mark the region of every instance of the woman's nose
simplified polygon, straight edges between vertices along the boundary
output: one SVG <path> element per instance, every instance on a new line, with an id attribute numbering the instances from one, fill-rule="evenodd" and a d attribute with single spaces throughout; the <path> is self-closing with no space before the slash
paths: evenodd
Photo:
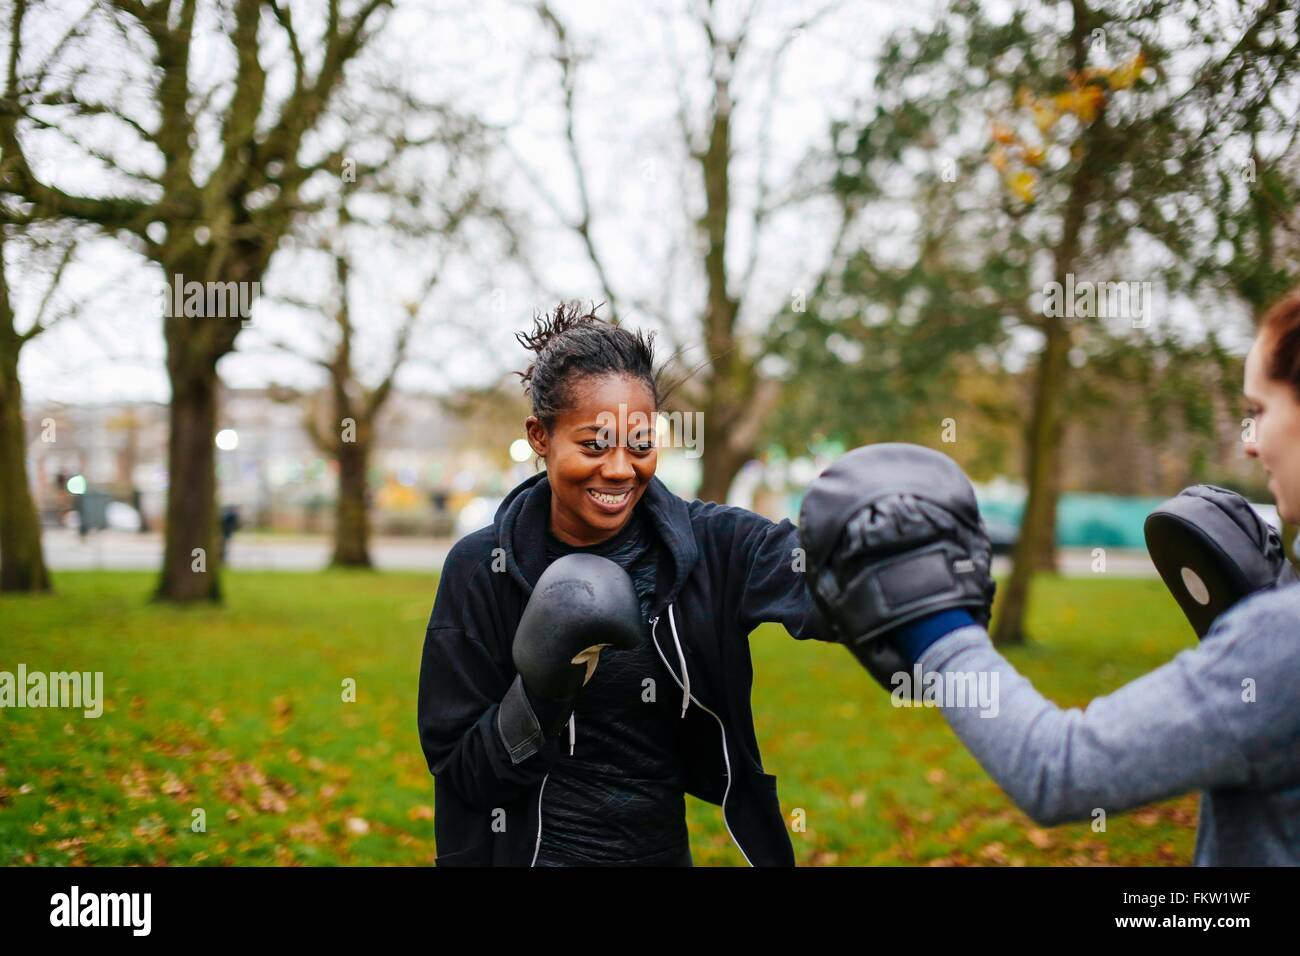
<path id="1" fill-rule="evenodd" d="M 621 479 L 625 480 L 635 477 L 635 472 L 632 466 L 629 450 L 624 446 L 617 446 L 605 460 L 605 466 L 602 471 L 606 478 L 612 480 Z"/>

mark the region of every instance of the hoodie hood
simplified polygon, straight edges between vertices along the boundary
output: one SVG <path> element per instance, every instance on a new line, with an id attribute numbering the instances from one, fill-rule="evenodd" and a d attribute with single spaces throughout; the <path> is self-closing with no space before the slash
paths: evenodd
<path id="1" fill-rule="evenodd" d="M 508 572 L 528 596 L 546 567 L 545 535 L 549 524 L 551 493 L 547 473 L 541 472 L 530 477 L 513 489 L 498 508 L 493 524 L 498 544 L 503 550 Z M 656 597 L 656 617 L 668 605 L 674 602 L 688 576 L 700 559 L 687 503 L 667 489 L 660 479 L 653 477 L 636 507 L 654 523 L 672 563 L 671 586 L 666 595 L 661 591 Z"/>

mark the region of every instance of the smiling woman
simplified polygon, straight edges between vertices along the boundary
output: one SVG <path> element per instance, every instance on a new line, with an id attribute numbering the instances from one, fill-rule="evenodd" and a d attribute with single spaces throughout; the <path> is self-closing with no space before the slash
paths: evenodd
<path id="1" fill-rule="evenodd" d="M 650 336 L 628 331 L 568 304 L 541 318 L 519 339 L 536 357 L 521 377 L 533 411 L 523 424 L 529 444 L 546 468 L 514 489 L 498 510 L 493 526 L 458 541 L 444 567 L 426 637 L 421 670 L 419 715 L 421 740 L 435 783 L 435 824 L 439 864 L 590 865 L 692 865 L 685 815 L 685 793 L 722 806 L 723 821 L 748 863 L 792 866 L 793 853 L 772 777 L 762 769 L 750 705 L 752 674 L 748 636 L 761 622 L 778 622 L 797 638 L 823 638 L 824 630 L 805 589 L 796 529 L 742 509 L 674 496 L 657 477 L 656 417 L 663 395 Z M 555 640 L 557 654 L 531 654 L 529 673 L 512 665 L 536 634 L 562 630 L 575 607 L 553 608 L 542 574 L 577 555 L 610 571 L 584 588 L 593 609 L 623 608 L 608 627 L 636 634 L 634 640 L 601 642 L 572 655 L 573 641 Z M 638 604 L 610 600 L 630 580 Z M 577 687 L 557 700 L 543 688 Z M 580 663 L 587 669 L 577 682 L 570 672 Z"/>
<path id="2" fill-rule="evenodd" d="M 519 340 L 539 357 L 521 376 L 534 408 L 525 425 L 529 443 L 538 457 L 545 461 L 553 495 L 552 530 L 556 537 L 570 545 L 588 546 L 606 539 L 623 527 L 655 473 L 657 462 L 655 422 L 661 399 L 659 379 L 653 367 L 653 336 L 635 334 L 600 321 L 592 313 L 582 314 L 576 306 L 559 306 L 551 317 L 536 320 L 531 334 L 519 334 Z"/>

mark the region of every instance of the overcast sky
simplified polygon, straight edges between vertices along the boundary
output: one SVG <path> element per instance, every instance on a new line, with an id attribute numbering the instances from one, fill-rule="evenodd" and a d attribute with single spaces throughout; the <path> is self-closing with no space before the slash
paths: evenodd
<path id="1" fill-rule="evenodd" d="M 575 184 L 561 134 L 558 71 L 547 57 L 552 40 L 526 5 L 506 0 L 461 3 L 401 2 L 368 54 L 424 92 L 503 129 L 506 148 L 491 162 L 491 175 L 526 229 L 528 258 L 547 288 L 540 289 L 490 241 L 469 247 L 455 259 L 427 306 L 428 323 L 416 350 L 432 360 L 411 368 L 401 381 L 410 387 L 440 390 L 488 380 L 527 361 L 511 336 L 556 294 L 600 299 L 598 283 L 576 235 L 559 225 L 552 201 L 570 215 L 577 209 Z M 594 207 L 594 234 L 623 303 L 645 300 L 663 308 L 683 330 L 704 297 L 700 274 L 680 247 L 691 238 L 687 208 L 698 209 L 698 173 L 685 164 L 675 116 L 684 97 L 691 120 L 702 129 L 707 95 L 703 36 L 686 2 L 555 2 L 586 58 L 579 78 L 577 135 Z M 750 253 L 749 220 L 760 178 L 759 142 L 768 143 L 764 178 L 779 195 L 806 156 L 828 146 L 829 124 L 868 96 L 880 43 L 892 29 L 933 16 L 934 0 L 862 0 L 837 4 L 768 1 L 759 5 L 746 55 L 740 61 L 734 139 L 733 263 L 743 266 Z M 166 401 L 168 391 L 157 299 L 158 271 L 111 240 L 87 243 L 65 282 L 67 297 L 85 303 L 82 315 L 44 335 L 24 352 L 21 371 L 28 399 L 70 402 L 124 398 Z M 815 200 L 794 206 L 776 219 L 761 249 L 750 301 L 757 321 L 777 310 L 823 263 L 836 221 L 830 204 Z M 219 371 L 230 385 L 318 381 L 310 365 L 268 350 L 267 337 L 309 347 L 313 325 L 307 315 L 266 298 Z M 361 294 L 353 303 L 362 324 L 363 361 L 372 370 L 382 365 L 400 300 L 418 287 L 431 265 L 409 248 L 389 248 L 379 241 L 362 261 Z M 319 262 L 288 252 L 275 260 L 262 291 L 306 297 L 328 286 Z M 88 191 L 106 188 L 103 178 L 69 146 L 37 158 L 37 168 Z M 104 88 L 116 88 L 135 69 L 126 58 L 104 56 Z M 20 273 L 16 297 L 29 315 L 44 283 Z M 206 45 L 198 61 L 218 76 L 224 56 L 219 43 Z M 721 3 L 721 34 L 730 33 L 744 4 Z M 830 11 L 794 38 L 791 28 L 824 7 Z M 771 74 L 772 51 L 789 42 L 780 71 Z M 632 321 L 654 327 L 654 318 L 629 308 Z M 41 34 L 58 34 L 52 21 Z"/>

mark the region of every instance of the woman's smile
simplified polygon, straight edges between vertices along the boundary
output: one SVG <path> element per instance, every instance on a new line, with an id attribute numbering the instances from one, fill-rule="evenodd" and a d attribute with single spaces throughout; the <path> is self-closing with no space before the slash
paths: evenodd
<path id="1" fill-rule="evenodd" d="M 587 493 L 599 509 L 606 514 L 616 514 L 622 511 L 631 500 L 632 488 L 628 487 L 620 490 L 600 489 L 588 488 Z"/>

